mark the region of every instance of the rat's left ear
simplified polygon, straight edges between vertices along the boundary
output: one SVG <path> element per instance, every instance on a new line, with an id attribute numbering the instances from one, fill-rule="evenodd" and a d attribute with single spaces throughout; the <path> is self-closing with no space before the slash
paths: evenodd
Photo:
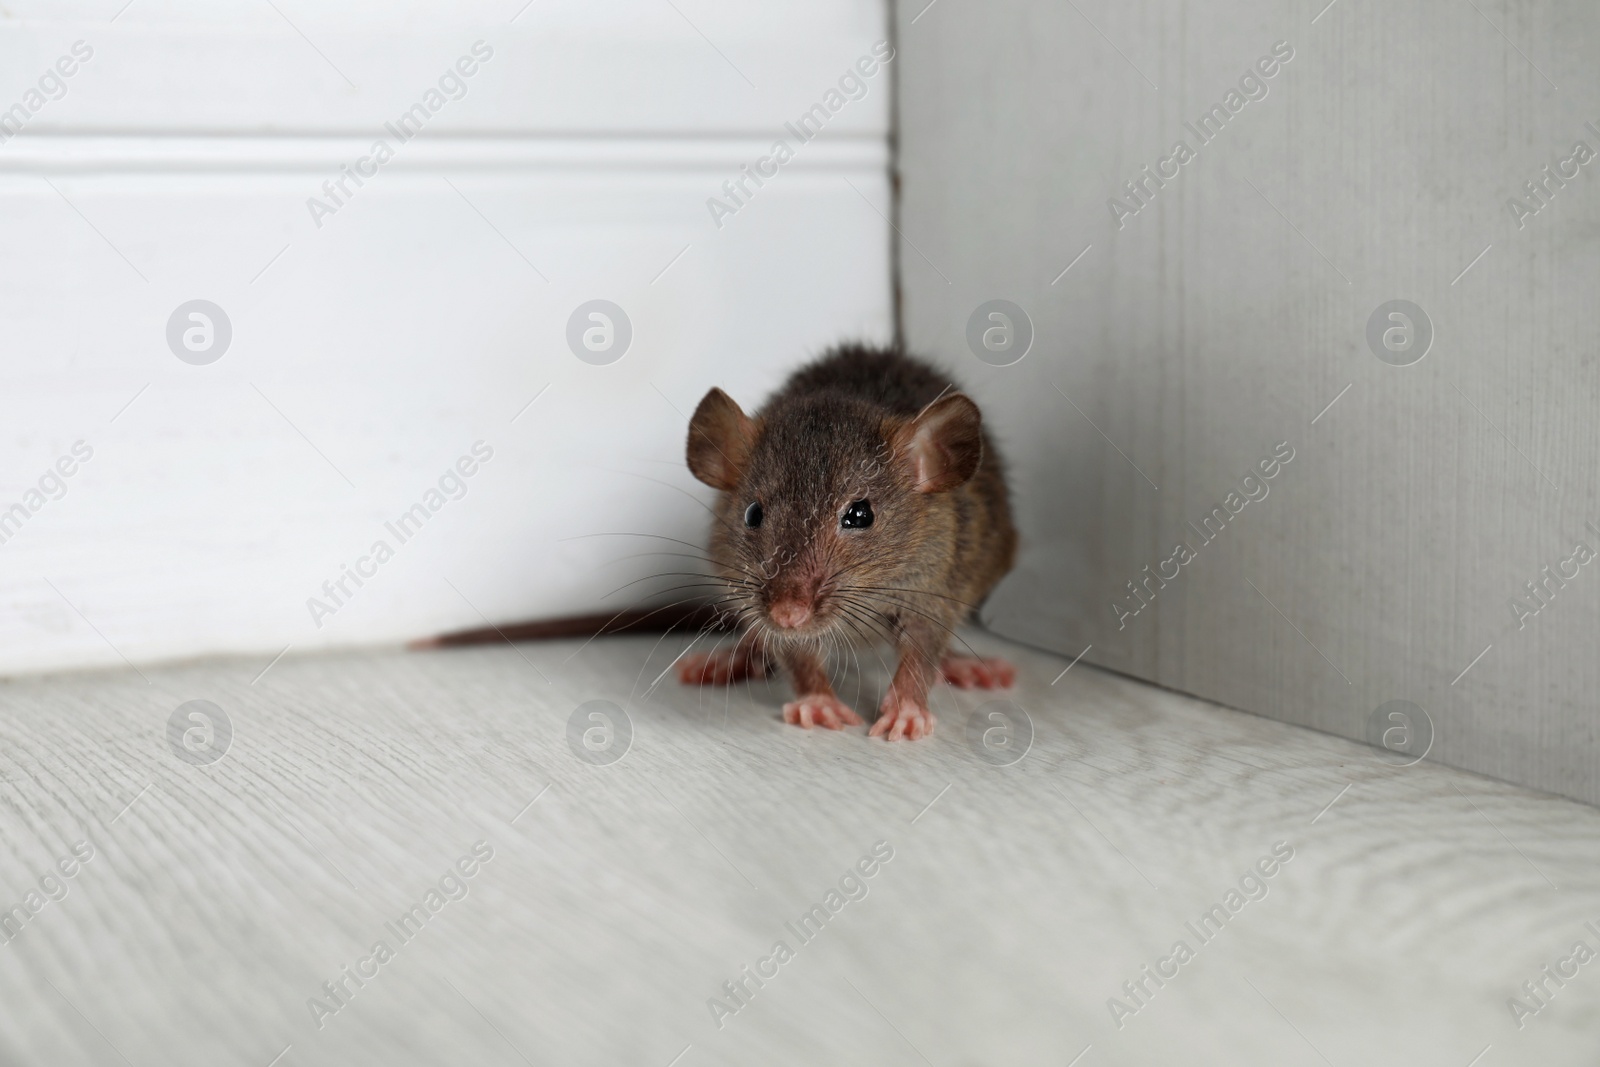
<path id="1" fill-rule="evenodd" d="M 975 403 L 963 394 L 952 394 L 932 404 L 913 420 L 902 425 L 893 435 L 896 454 L 903 460 L 916 491 L 928 493 L 946 492 L 963 484 L 976 474 L 982 459 L 981 415 Z"/>

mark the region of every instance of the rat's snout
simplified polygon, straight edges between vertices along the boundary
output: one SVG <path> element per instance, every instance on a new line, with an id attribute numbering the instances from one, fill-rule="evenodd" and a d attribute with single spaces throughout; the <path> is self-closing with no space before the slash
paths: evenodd
<path id="1" fill-rule="evenodd" d="M 813 561 L 804 558 L 793 562 L 789 568 L 767 586 L 767 615 L 778 630 L 795 631 L 804 628 L 816 621 L 819 607 L 818 598 L 822 577 Z"/>
<path id="2" fill-rule="evenodd" d="M 776 601 L 769 607 L 769 614 L 774 623 L 782 629 L 796 629 L 806 624 L 812 618 L 812 609 L 807 600 L 797 597 L 791 597 Z"/>

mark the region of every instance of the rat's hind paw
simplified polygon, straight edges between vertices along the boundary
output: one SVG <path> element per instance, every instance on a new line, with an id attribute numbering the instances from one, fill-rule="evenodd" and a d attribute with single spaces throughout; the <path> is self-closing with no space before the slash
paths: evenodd
<path id="1" fill-rule="evenodd" d="M 861 725 L 862 720 L 855 712 L 836 697 L 831 695 L 809 695 L 784 705 L 783 716 L 786 723 L 808 729 L 815 725 L 837 730 L 847 725 Z"/>
<path id="2" fill-rule="evenodd" d="M 985 689 L 1010 688 L 1015 682 L 1015 668 L 1007 661 L 997 658 L 982 659 L 968 656 L 947 656 L 942 660 L 941 671 L 946 682 L 956 687 L 966 689 Z"/>
<path id="3" fill-rule="evenodd" d="M 760 678 L 766 675 L 768 665 L 762 656 L 747 650 L 720 649 L 711 652 L 687 654 L 679 664 L 680 683 L 691 685 L 725 685 L 751 678 Z"/>
<path id="4" fill-rule="evenodd" d="M 921 739 L 931 734 L 936 724 L 936 718 L 925 706 L 912 700 L 900 698 L 892 689 L 880 705 L 879 716 L 869 732 L 869 736 L 876 737 L 880 736 L 889 741 Z"/>

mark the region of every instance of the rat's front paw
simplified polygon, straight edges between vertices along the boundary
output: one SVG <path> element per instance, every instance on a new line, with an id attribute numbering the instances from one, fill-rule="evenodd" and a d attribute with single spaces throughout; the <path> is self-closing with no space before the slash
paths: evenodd
<path id="1" fill-rule="evenodd" d="M 918 740 L 932 734 L 936 721 L 934 715 L 921 703 L 899 696 L 892 687 L 881 703 L 879 716 L 869 732 L 869 736 L 877 737 L 881 736 L 890 741 L 905 739 Z"/>
<path id="2" fill-rule="evenodd" d="M 997 658 L 982 659 L 968 656 L 946 656 L 941 665 L 941 672 L 947 683 L 959 688 L 993 689 L 1011 687 L 1015 679 L 1015 668 L 1007 661 Z"/>
<path id="3" fill-rule="evenodd" d="M 815 725 L 837 730 L 847 725 L 861 725 L 862 719 L 834 695 L 807 695 L 784 705 L 783 716 L 786 723 L 808 729 Z"/>

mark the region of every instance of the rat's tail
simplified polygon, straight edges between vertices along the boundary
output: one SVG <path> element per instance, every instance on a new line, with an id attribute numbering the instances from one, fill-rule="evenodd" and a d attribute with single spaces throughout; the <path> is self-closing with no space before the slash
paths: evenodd
<path id="1" fill-rule="evenodd" d="M 726 629 L 726 625 L 708 605 L 693 605 L 650 609 L 633 609 L 614 614 L 599 614 L 539 620 L 453 632 L 411 641 L 406 647 L 413 650 L 439 649 L 490 643 L 596 637 L 603 634 L 663 632 L 670 629 L 687 629 L 693 632 L 701 628 Z"/>

